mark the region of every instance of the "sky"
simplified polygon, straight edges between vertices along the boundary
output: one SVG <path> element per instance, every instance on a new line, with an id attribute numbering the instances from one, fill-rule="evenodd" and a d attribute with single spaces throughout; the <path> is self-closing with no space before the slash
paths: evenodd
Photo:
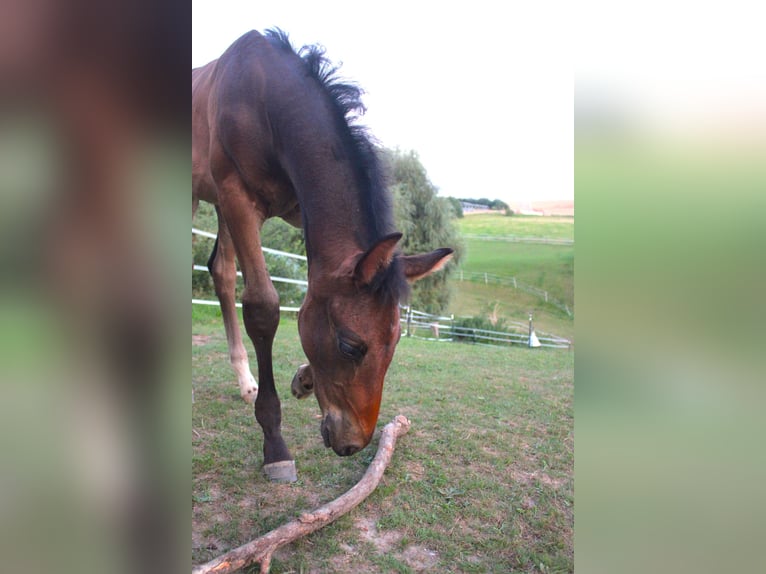
<path id="1" fill-rule="evenodd" d="M 499 198 L 509 203 L 569 199 L 574 197 L 574 107 L 617 111 L 632 124 L 665 135 L 714 140 L 723 132 L 766 136 L 766 36 L 762 31 L 763 15 L 757 3 L 745 0 L 711 3 L 682 0 L 645 0 L 633 3 L 598 0 L 531 2 L 502 2 L 482 0 L 446 4 L 424 1 L 350 2 L 337 0 L 269 2 L 226 0 L 193 0 L 192 65 L 197 67 L 219 56 L 235 39 L 248 30 L 279 26 L 290 34 L 295 46 L 319 42 L 333 61 L 342 64 L 342 75 L 363 87 L 368 111 L 362 120 L 384 146 L 416 151 L 441 196 Z"/>
<path id="2" fill-rule="evenodd" d="M 572 65 L 557 36 L 566 33 L 567 18 L 551 18 L 548 7 L 531 2 L 509 7 L 500 2 L 440 3 L 391 0 L 387 2 L 293 1 L 283 2 L 193 1 L 192 66 L 198 66 L 218 57 L 236 38 L 249 30 L 277 26 L 288 32 L 295 46 L 318 43 L 324 46 L 331 61 L 342 62 L 341 75 L 362 86 L 367 113 L 361 120 L 385 147 L 416 151 L 440 195 L 521 201 L 569 199 L 573 198 L 573 156 Z"/>
<path id="3" fill-rule="evenodd" d="M 578 18 L 574 26 L 578 31 L 574 43 L 575 98 L 578 103 L 594 102 L 621 110 L 632 122 L 665 138 L 680 138 L 688 142 L 757 136 L 761 140 L 766 132 L 766 67 L 763 63 L 766 46 L 763 24 L 766 20 L 766 4 L 746 0 L 732 0 L 725 2 L 701 2 L 689 0 L 644 0 L 640 3 L 615 2 L 608 0 L 588 0 L 578 3 Z"/>

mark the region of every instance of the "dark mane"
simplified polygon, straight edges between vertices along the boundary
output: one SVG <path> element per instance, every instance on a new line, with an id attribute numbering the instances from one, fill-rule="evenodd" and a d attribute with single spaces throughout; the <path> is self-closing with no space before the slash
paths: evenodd
<path id="1" fill-rule="evenodd" d="M 266 30 L 264 35 L 274 46 L 299 56 L 309 74 L 323 89 L 336 115 L 336 126 L 354 167 L 361 195 L 361 204 L 366 213 L 366 236 L 361 238 L 366 249 L 371 247 L 376 241 L 395 230 L 393 212 L 385 174 L 375 141 L 365 126 L 357 123 L 366 110 L 361 98 L 364 92 L 358 85 L 339 76 L 340 67 L 333 64 L 325 55 L 325 48 L 319 45 L 306 45 L 297 50 L 292 46 L 288 34 L 279 28 Z M 391 265 L 386 272 L 381 273 L 369 288 L 384 297 L 404 300 L 409 295 L 409 288 L 398 265 Z"/>
<path id="2" fill-rule="evenodd" d="M 365 126 L 356 123 L 366 110 L 361 98 L 363 91 L 356 83 L 345 80 L 339 76 L 339 66 L 334 65 L 325 55 L 325 49 L 318 45 L 304 46 L 297 51 L 292 47 L 287 33 L 277 28 L 265 31 L 266 37 L 279 48 L 293 52 L 301 58 L 310 76 L 321 85 L 335 112 L 339 134 L 350 155 L 363 196 L 362 203 L 368 211 L 369 237 L 365 238 L 368 247 L 378 239 L 394 230 L 392 209 L 386 186 L 386 180 L 374 140 Z"/>

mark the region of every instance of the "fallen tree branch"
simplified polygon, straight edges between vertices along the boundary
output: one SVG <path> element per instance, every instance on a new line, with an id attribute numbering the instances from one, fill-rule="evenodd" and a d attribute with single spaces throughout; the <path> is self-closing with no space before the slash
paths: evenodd
<path id="1" fill-rule="evenodd" d="M 261 574 L 268 573 L 272 555 L 277 549 L 301 537 L 311 533 L 329 524 L 361 503 L 377 486 L 391 459 L 398 437 L 407 433 L 410 427 L 410 422 L 404 415 L 398 415 L 382 429 L 378 449 L 375 456 L 361 480 L 349 490 L 338 498 L 311 512 L 303 514 L 298 518 L 211 561 L 193 568 L 192 574 L 225 574 L 244 568 L 257 562 L 261 564 Z"/>

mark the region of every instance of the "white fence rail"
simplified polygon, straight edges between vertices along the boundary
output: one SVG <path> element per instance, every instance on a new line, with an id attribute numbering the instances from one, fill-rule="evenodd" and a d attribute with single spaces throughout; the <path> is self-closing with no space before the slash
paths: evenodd
<path id="1" fill-rule="evenodd" d="M 488 285 L 495 284 L 514 288 L 528 293 L 537 296 L 552 305 L 567 313 L 567 315 L 571 317 L 573 313 L 568 304 L 555 298 L 547 291 L 524 283 L 511 276 L 501 276 L 484 272 L 476 272 L 459 270 L 459 279 L 463 281 L 480 282 Z"/>
<path id="2" fill-rule="evenodd" d="M 401 321 L 404 326 L 403 335 L 427 340 L 451 342 L 462 342 L 483 345 L 503 346 L 510 345 L 539 346 L 532 343 L 534 334 L 535 343 L 539 342 L 540 347 L 571 349 L 572 342 L 565 338 L 545 333 L 536 333 L 529 325 L 518 322 L 511 322 L 506 331 L 499 331 L 456 325 L 454 316 L 447 317 L 431 315 L 404 306 Z M 428 333 L 424 337 L 423 332 Z"/>
<path id="3" fill-rule="evenodd" d="M 264 247 L 260 247 L 264 253 L 267 253 L 292 258 L 304 261 L 307 261 L 307 257 L 305 256 L 282 251 Z M 192 233 L 201 236 L 209 238 L 216 239 L 217 235 L 213 233 L 192 228 Z"/>
<path id="4" fill-rule="evenodd" d="M 530 332 L 523 333 L 528 326 L 520 322 L 510 322 L 510 331 L 494 331 L 456 325 L 454 316 L 437 316 L 402 306 L 401 321 L 405 327 L 402 335 L 422 339 L 449 342 L 454 341 L 485 345 L 517 345 L 532 346 Z M 483 277 L 485 282 L 489 282 L 490 278 L 511 279 L 513 287 L 524 290 L 531 289 L 544 294 L 546 301 L 556 304 L 556 300 L 548 297 L 548 294 L 533 287 L 523 285 L 514 278 L 502 278 L 489 274 L 465 272 L 460 271 L 461 280 L 471 280 L 470 275 Z M 539 332 L 536 337 L 542 347 L 557 348 L 571 348 L 571 340 Z M 265 253 L 305 260 L 307 257 L 277 250 L 261 247 Z M 272 281 L 289 283 L 308 287 L 307 280 L 276 277 L 271 277 Z M 192 305 L 220 306 L 219 301 L 196 299 L 192 298 Z M 215 239 L 216 234 L 192 228 L 192 234 Z M 291 312 L 298 312 L 301 307 L 280 307 L 280 311 Z M 207 267 L 200 265 L 193 265 L 193 271 L 209 272 Z M 421 336 L 418 332 L 427 331 L 430 336 Z M 241 308 L 242 304 L 236 302 L 236 307 Z M 242 276 L 241 272 L 237 271 L 237 276 Z M 567 313 L 571 314 L 566 306 Z"/>
<path id="5" fill-rule="evenodd" d="M 295 279 L 271 276 L 271 281 L 281 282 L 299 285 L 307 287 L 308 285 L 308 281 L 300 279 Z M 200 271 L 209 272 L 208 268 L 204 266 L 200 265 L 193 265 L 193 270 Z M 241 271 L 237 271 L 237 276 L 241 277 L 243 276 Z"/>
<path id="6" fill-rule="evenodd" d="M 300 260 L 307 261 L 307 257 L 300 255 L 269 248 L 262 247 L 262 252 L 271 254 Z M 301 279 L 296 279 L 272 276 L 271 277 L 272 282 L 279 282 L 299 285 L 304 287 L 308 287 L 308 281 Z M 220 302 L 216 300 L 205 300 L 192 298 L 192 303 L 197 305 L 220 306 Z M 213 233 L 193 228 L 192 233 L 206 238 L 216 239 L 217 235 Z M 289 312 L 298 312 L 301 307 L 279 306 L 280 311 Z M 207 267 L 200 265 L 193 265 L 193 270 L 198 271 L 209 272 Z M 243 276 L 241 271 L 237 271 L 237 276 L 241 277 Z M 236 307 L 241 308 L 242 303 L 236 303 Z"/>
<path id="7" fill-rule="evenodd" d="M 192 298 L 192 304 L 200 305 L 213 306 L 221 306 L 219 301 L 206 300 L 196 299 Z M 291 312 L 296 312 L 296 313 L 300 311 L 300 307 L 287 307 L 279 306 L 280 311 Z M 242 308 L 242 303 L 235 303 L 236 308 Z"/>

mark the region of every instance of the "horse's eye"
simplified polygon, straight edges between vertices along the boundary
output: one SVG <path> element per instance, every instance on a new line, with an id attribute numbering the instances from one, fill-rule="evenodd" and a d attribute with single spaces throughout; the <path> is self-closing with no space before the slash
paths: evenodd
<path id="1" fill-rule="evenodd" d="M 343 339 L 338 339 L 338 348 L 343 355 L 352 360 L 360 360 L 365 354 L 367 350 L 365 344 L 355 344 Z"/>

